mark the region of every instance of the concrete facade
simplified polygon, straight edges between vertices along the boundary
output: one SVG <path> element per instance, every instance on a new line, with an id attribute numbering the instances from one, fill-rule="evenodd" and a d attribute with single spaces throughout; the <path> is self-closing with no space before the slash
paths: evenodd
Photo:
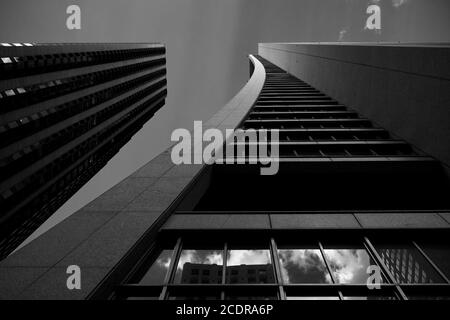
<path id="1" fill-rule="evenodd" d="M 450 47 L 436 45 L 368 44 L 286 43 L 260 43 L 258 49 L 259 54 L 288 72 L 298 77 L 375 122 L 381 126 L 439 160 L 450 169 L 450 84 Z"/>

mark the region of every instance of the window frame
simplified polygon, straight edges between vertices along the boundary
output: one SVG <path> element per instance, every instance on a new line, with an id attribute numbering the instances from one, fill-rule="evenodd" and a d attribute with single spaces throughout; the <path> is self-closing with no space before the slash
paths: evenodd
<path id="1" fill-rule="evenodd" d="M 258 247 L 267 245 L 269 252 L 274 275 L 275 283 L 240 283 L 234 284 L 226 282 L 227 259 L 230 248 L 237 241 L 217 241 L 223 245 L 222 255 L 222 279 L 220 284 L 204 284 L 200 283 L 192 284 L 182 284 L 174 283 L 176 271 L 183 248 L 184 239 L 189 239 L 189 235 L 171 235 L 168 239 L 157 239 L 157 242 L 161 241 L 166 242 L 176 239 L 169 267 L 162 285 L 141 285 L 124 282 L 116 287 L 116 298 L 123 299 L 130 297 L 156 297 L 156 292 L 158 300 L 167 300 L 185 293 L 193 299 L 212 296 L 220 300 L 225 300 L 234 293 L 244 294 L 249 291 L 249 298 L 252 292 L 264 293 L 273 298 L 286 301 L 289 297 L 302 297 L 306 298 L 317 297 L 336 297 L 340 300 L 345 300 L 346 297 L 391 297 L 396 300 L 409 300 L 408 295 L 412 293 L 413 297 L 423 294 L 431 293 L 431 299 L 441 292 L 445 295 L 450 297 L 450 281 L 413 238 L 409 238 L 408 243 L 412 244 L 431 266 L 443 279 L 443 283 L 425 284 L 398 283 L 386 266 L 375 247 L 366 235 L 356 237 L 360 242 L 370 257 L 379 267 L 386 281 L 380 285 L 381 289 L 373 290 L 368 289 L 366 284 L 357 284 L 337 283 L 334 273 L 330 266 L 330 262 L 325 253 L 322 240 L 316 240 L 312 243 L 317 243 L 323 260 L 333 283 L 320 284 L 312 283 L 298 283 L 288 284 L 283 281 L 278 251 L 277 239 L 283 242 L 275 235 L 271 234 L 261 238 L 257 245 Z M 147 255 L 152 259 L 159 254 L 155 250 L 160 250 L 163 245 L 155 245 L 152 254 Z M 318 235 L 315 239 L 329 238 Z M 135 269 L 142 273 L 142 266 Z M 244 245 L 249 248 L 252 244 Z M 303 239 L 297 240 L 300 244 Z"/>

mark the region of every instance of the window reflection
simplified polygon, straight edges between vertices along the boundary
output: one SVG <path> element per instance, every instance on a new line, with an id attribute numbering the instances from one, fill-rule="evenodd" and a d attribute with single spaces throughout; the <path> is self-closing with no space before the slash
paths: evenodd
<path id="1" fill-rule="evenodd" d="M 435 296 L 431 295 L 427 296 L 423 295 L 408 295 L 408 299 L 411 300 L 450 300 L 450 296 L 439 296 L 441 295 Z"/>
<path id="2" fill-rule="evenodd" d="M 344 296 L 344 300 L 397 300 L 397 298 L 393 296 L 377 296 L 371 295 L 369 296 Z"/>
<path id="3" fill-rule="evenodd" d="M 169 300 L 193 300 L 197 301 L 208 300 L 219 300 L 220 298 L 220 294 L 215 294 L 217 295 L 212 294 L 208 295 L 201 295 L 197 293 L 194 295 L 180 295 L 174 296 L 170 295 L 169 298 Z"/>
<path id="4" fill-rule="evenodd" d="M 279 249 L 278 253 L 280 261 L 281 272 L 284 283 L 332 283 L 330 275 L 328 272 L 321 253 L 319 249 Z"/>
<path id="5" fill-rule="evenodd" d="M 441 283 L 443 280 L 415 247 L 411 244 L 398 245 L 386 244 L 379 244 L 376 248 L 381 258 L 386 266 L 397 282 L 402 283 Z"/>
<path id="6" fill-rule="evenodd" d="M 450 247 L 446 244 L 432 243 L 426 242 L 428 243 L 419 243 L 419 245 L 422 249 L 444 274 L 448 278 L 450 278 Z"/>
<path id="7" fill-rule="evenodd" d="M 182 250 L 178 263 L 175 278 L 175 283 L 189 284 L 202 283 L 204 284 L 213 283 L 217 284 L 222 282 L 223 262 L 222 250 Z"/>
<path id="8" fill-rule="evenodd" d="M 257 295 L 259 294 L 255 292 L 253 295 L 244 296 L 230 295 L 225 297 L 226 300 L 278 300 L 278 298 L 276 294 L 274 293 L 275 294 Z"/>
<path id="9" fill-rule="evenodd" d="M 288 296 L 287 295 L 286 300 L 339 300 L 339 297 L 335 296 Z"/>
<path id="10" fill-rule="evenodd" d="M 160 297 L 152 296 L 154 297 L 150 296 L 145 296 L 147 297 L 127 297 L 126 300 L 158 300 L 159 298 Z"/>
<path id="11" fill-rule="evenodd" d="M 153 263 L 149 269 L 146 273 L 141 279 L 138 283 L 144 285 L 158 285 L 163 283 L 167 273 L 171 261 L 171 257 L 173 250 L 163 250 L 158 257 Z"/>
<path id="12" fill-rule="evenodd" d="M 366 250 L 361 247 L 351 245 L 353 246 L 345 246 L 331 249 L 331 248 L 324 249 L 324 252 L 337 283 L 358 284 L 362 284 L 367 283 L 368 276 L 367 269 L 369 265 L 376 265 L 376 263 L 369 255 Z M 383 283 L 385 279 L 381 279 Z"/>
<path id="13" fill-rule="evenodd" d="M 206 246 L 190 240 L 187 245 L 183 245 L 177 253 L 178 260 L 170 262 L 175 253 L 173 249 L 174 244 L 169 242 L 159 245 L 151 257 L 133 277 L 130 282 L 148 286 L 144 292 L 138 290 L 124 293 L 123 299 L 158 299 L 162 292 L 168 292 L 161 298 L 170 299 L 206 300 L 211 299 L 280 299 L 278 285 L 254 286 L 250 284 L 274 284 L 278 280 L 283 287 L 287 300 L 338 300 L 338 292 L 343 293 L 343 300 L 394 300 L 401 299 L 390 286 L 383 286 L 381 290 L 363 290 L 369 276 L 367 270 L 370 265 L 377 265 L 372 258 L 375 254 L 372 247 L 366 249 L 362 243 L 340 244 L 333 243 L 326 245 L 322 252 L 319 248 L 320 243 L 303 242 L 299 244 L 290 242 L 274 243 L 278 254 L 281 280 L 275 276 L 275 268 L 269 248 L 260 242 L 253 246 L 248 243 L 244 245 L 232 243 L 226 257 L 227 267 L 224 276 L 224 245 L 217 241 Z M 375 249 L 386 267 L 382 269 L 382 283 L 388 282 L 383 276 L 389 271 L 397 282 L 401 284 L 409 283 L 413 284 L 446 283 L 426 257 L 447 275 L 449 270 L 450 247 L 445 243 L 441 244 L 422 241 L 415 243 L 410 240 L 407 244 L 375 243 Z M 409 299 L 448 299 L 447 291 L 435 291 L 445 286 L 400 286 Z M 242 284 L 227 286 L 166 286 L 164 282 L 170 267 L 173 272 L 170 279 L 176 284 Z M 341 286 L 326 286 L 333 283 L 333 277 Z M 361 284 L 362 286 L 348 286 L 344 284 Z M 288 284 L 307 284 L 307 287 Z M 168 291 L 161 291 L 165 285 Z M 141 294 L 149 295 L 142 298 Z"/>
<path id="14" fill-rule="evenodd" d="M 247 250 L 236 249 L 228 251 L 227 260 L 227 270 L 226 275 L 227 283 L 275 283 L 274 273 L 269 250 L 261 249 L 263 250 Z"/>

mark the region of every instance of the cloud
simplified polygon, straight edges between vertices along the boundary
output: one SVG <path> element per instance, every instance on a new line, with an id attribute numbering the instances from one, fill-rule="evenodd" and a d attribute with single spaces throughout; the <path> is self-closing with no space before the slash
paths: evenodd
<path id="1" fill-rule="evenodd" d="M 366 271 L 367 267 L 370 263 L 370 260 L 365 250 L 361 249 L 352 250 L 344 249 L 325 249 L 325 253 L 329 261 L 334 272 L 335 277 L 338 283 L 365 283 L 367 276 Z"/>
<path id="2" fill-rule="evenodd" d="M 266 264 L 270 263 L 270 255 L 268 250 L 230 250 L 229 255 L 227 261 L 227 265 L 231 266 L 244 264 L 249 265 L 262 264 Z"/>
<path id="3" fill-rule="evenodd" d="M 296 282 L 299 278 L 308 278 L 307 280 L 312 283 L 321 282 L 332 283 L 331 278 L 327 270 L 319 249 L 295 249 L 291 250 L 287 249 L 283 249 L 278 251 L 280 259 L 282 277 L 286 283 Z"/>
<path id="4" fill-rule="evenodd" d="M 215 264 L 222 265 L 222 251 L 198 250 L 183 250 L 178 262 L 177 269 L 182 270 L 185 263 L 204 264 Z"/>
<path id="5" fill-rule="evenodd" d="M 347 32 L 347 31 L 345 28 L 343 29 L 339 32 L 339 36 L 338 41 L 342 41 L 344 37 Z"/>
<path id="6" fill-rule="evenodd" d="M 394 7 L 399 7 L 409 1 L 410 0 L 392 0 L 392 3 Z"/>

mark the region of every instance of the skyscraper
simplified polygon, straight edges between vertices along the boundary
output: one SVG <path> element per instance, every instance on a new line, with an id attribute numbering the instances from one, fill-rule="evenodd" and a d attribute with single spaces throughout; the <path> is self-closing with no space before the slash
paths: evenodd
<path id="1" fill-rule="evenodd" d="M 339 300 L 384 300 L 432 298 L 439 299 L 449 294 L 448 263 L 438 265 L 426 252 L 434 246 L 427 237 L 429 230 L 399 235 L 400 229 L 366 227 L 365 220 L 395 220 L 397 216 L 428 213 L 431 221 L 434 213 L 448 207 L 449 180 L 438 162 L 401 139 L 394 137 L 385 130 L 312 86 L 288 73 L 262 57 L 256 55 L 255 63 L 264 66 L 265 81 L 256 102 L 240 123 L 241 129 L 279 129 L 280 171 L 274 176 L 260 176 L 256 166 L 249 164 L 220 165 L 213 166 L 208 188 L 193 206 L 182 202 L 159 232 L 161 250 L 153 249 L 154 258 L 149 257 L 137 271 L 114 291 L 116 298 L 203 299 L 238 299 Z M 191 283 L 178 275 L 207 270 L 217 270 L 217 262 L 222 269 L 223 281 L 205 286 L 199 273 Z M 438 229 L 431 240 L 441 242 L 439 263 L 448 258 L 450 250 Z M 367 285 L 371 266 L 379 269 L 380 289 L 371 290 Z M 239 269 L 257 270 L 267 265 L 263 282 L 247 274 L 243 277 Z M 193 195 L 187 195 L 184 202 L 192 201 Z M 202 189 L 199 181 L 193 189 Z M 168 253 L 172 254 L 170 260 L 164 260 Z"/>
<path id="2" fill-rule="evenodd" d="M 0 263 L 0 268 L 7 277 L 0 283 L 5 289 L 2 296 L 15 292 L 14 298 L 129 299 L 279 299 L 283 300 L 440 299 L 450 297 L 449 194 L 450 189 L 445 148 L 440 148 L 442 141 L 430 143 L 426 152 L 421 150 L 422 139 L 414 134 L 398 136 L 398 132 L 411 125 L 403 122 L 398 128 L 386 121 L 394 133 L 361 114 L 362 89 L 368 95 L 366 76 L 374 80 L 373 91 L 384 96 L 390 89 L 381 90 L 376 86 L 400 79 L 411 88 L 442 80 L 430 66 L 411 72 L 415 65 L 411 62 L 423 53 L 423 59 L 439 59 L 446 48 L 419 46 L 419 55 L 414 46 L 377 45 L 260 44 L 258 56 L 250 55 L 250 79 L 239 93 L 205 124 L 205 128 L 232 129 L 279 129 L 279 171 L 273 175 L 260 175 L 261 164 L 173 164 L 170 148 L 62 223 Z M 66 268 L 74 263 L 83 271 L 83 286 L 79 291 L 66 289 Z M 423 101 L 418 98 L 431 97 L 429 90 L 415 92 L 415 100 L 395 101 L 399 108 L 407 107 L 419 114 Z M 361 63 L 366 49 L 374 56 L 402 59 L 402 69 L 393 69 L 374 59 Z M 382 118 L 387 112 L 384 104 L 373 103 L 378 121 L 395 120 L 395 116 Z M 405 113 L 400 118 L 415 119 L 414 126 L 419 127 L 431 118 L 415 118 Z M 64 242 L 55 244 L 57 238 L 74 229 Z M 11 279 L 30 275 L 24 283 L 14 284 Z M 49 249 L 46 255 L 35 256 L 45 248 Z M 436 123 L 436 128 L 444 128 L 446 124 Z M 399 95 L 407 96 L 412 93 L 400 91 Z M 334 94 L 350 104 L 336 100 Z"/>
<path id="3" fill-rule="evenodd" d="M 166 92 L 165 47 L 159 44 L 55 44 L 3 43 L 0 47 L 0 174 L 1 178 L 0 191 L 1 214 L 0 221 L 0 259 L 6 256 L 47 219 L 67 200 L 111 159 L 120 149 L 164 103 Z"/>

